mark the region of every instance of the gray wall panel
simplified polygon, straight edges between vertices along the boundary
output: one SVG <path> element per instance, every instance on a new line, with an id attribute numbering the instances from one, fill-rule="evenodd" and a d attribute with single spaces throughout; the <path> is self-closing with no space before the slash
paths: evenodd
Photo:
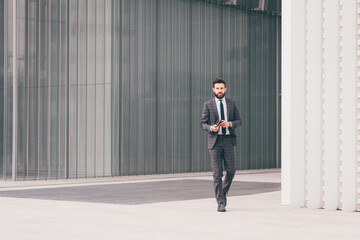
<path id="1" fill-rule="evenodd" d="M 5 123 L 5 81 L 6 77 L 5 72 L 5 49 L 6 49 L 5 45 L 6 43 L 5 38 L 5 34 L 0 34 L 0 179 L 4 178 L 4 162 L 5 152 L 4 145 L 5 127 L 4 129 Z M 5 5 L 4 1 L 0 1 L 0 33 L 4 33 L 6 29 L 5 27 L 6 23 L 5 20 L 6 16 Z"/>
<path id="2" fill-rule="evenodd" d="M 86 109 L 86 138 L 83 140 L 86 144 L 86 159 L 85 157 L 86 165 L 86 177 L 96 177 L 96 151 L 98 146 L 101 146 L 100 144 L 98 145 L 96 140 L 100 137 L 97 133 L 97 125 L 98 123 L 97 118 L 97 114 L 99 114 L 99 109 L 97 103 L 97 90 L 100 86 L 98 87 L 92 84 L 88 84 L 86 91 L 87 96 Z M 100 117 L 103 118 L 103 116 Z M 95 81 L 95 76 L 94 79 Z"/>
<path id="3" fill-rule="evenodd" d="M 227 96 L 236 100 L 243 120 L 243 125 L 238 131 L 239 146 L 236 150 L 237 169 L 273 168 L 277 166 L 276 151 L 276 129 L 277 79 L 280 29 L 278 16 L 268 15 L 203 1 L 177 0 L 82 0 L 74 1 L 60 0 L 18 1 L 18 50 L 19 106 L 17 180 L 68 178 L 211 171 L 206 134 L 200 127 L 201 113 L 204 102 L 213 97 L 211 82 L 217 77 L 223 77 L 228 83 Z M 5 81 L 0 82 L 2 104 L 1 127 L 1 173 L 0 177 L 5 178 L 11 176 L 12 92 L 12 22 L 11 18 L 12 0 L 8 6 L 0 5 L 8 15 L 9 22 L 2 21 L 1 27 L 5 28 L 8 53 L 4 51 L 5 41 L 1 40 L 2 72 Z"/>

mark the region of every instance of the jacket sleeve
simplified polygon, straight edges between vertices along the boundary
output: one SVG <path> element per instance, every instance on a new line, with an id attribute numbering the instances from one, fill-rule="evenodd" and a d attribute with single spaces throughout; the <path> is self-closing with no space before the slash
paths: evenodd
<path id="1" fill-rule="evenodd" d="M 234 117 L 232 121 L 231 120 L 232 126 L 233 129 L 241 125 L 242 123 L 242 122 L 237 106 L 235 102 L 234 103 L 234 113 L 233 117 Z"/>
<path id="2" fill-rule="evenodd" d="M 203 107 L 201 123 L 201 126 L 203 130 L 210 132 L 210 129 L 211 125 L 209 125 L 210 117 L 210 113 L 207 103 L 205 102 Z"/>

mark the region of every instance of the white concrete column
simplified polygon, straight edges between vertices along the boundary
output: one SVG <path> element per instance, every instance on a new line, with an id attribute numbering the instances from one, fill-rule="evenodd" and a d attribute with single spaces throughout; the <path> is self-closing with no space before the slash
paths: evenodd
<path id="1" fill-rule="evenodd" d="M 357 187 L 356 191 L 357 197 L 356 195 L 357 201 L 356 200 L 357 210 L 360 211 L 360 0 L 357 0 L 356 15 L 356 29 L 357 27 L 356 36 L 356 66 L 357 78 L 356 76 L 357 86 L 356 90 L 357 89 L 356 101 L 357 121 L 356 132 L 357 158 L 357 174 L 356 172 L 357 178 Z"/>
<path id="2" fill-rule="evenodd" d="M 282 30 L 282 125 L 282 200 L 283 204 L 290 204 L 296 206 L 304 206 L 305 204 L 305 106 L 305 13 L 305 1 L 283 1 Z"/>
<path id="3" fill-rule="evenodd" d="M 323 136 L 322 146 L 323 152 L 323 168 L 324 194 L 323 198 L 324 204 L 324 208 L 328 210 L 336 210 L 339 206 L 339 123 L 339 94 L 338 90 L 339 84 L 339 5 L 338 1 L 328 0 L 323 0 L 323 76 L 322 81 L 323 119 Z"/>
<path id="4" fill-rule="evenodd" d="M 282 123 L 282 203 L 294 206 L 306 206 L 310 208 L 323 208 L 327 210 L 341 209 L 345 211 L 354 211 L 360 208 L 360 34 L 360 0 L 306 0 L 302 1 L 292 0 L 283 0 L 282 31 Z"/>
<path id="5" fill-rule="evenodd" d="M 356 1 L 341 0 L 339 12 L 340 14 L 340 30 L 339 34 L 340 38 L 340 50 L 339 59 L 340 63 L 339 86 L 339 114 L 340 142 L 339 146 L 340 168 L 340 197 L 341 209 L 345 211 L 352 211 L 356 210 L 356 170 L 357 166 L 356 145 L 356 122 L 357 115 L 356 106 L 356 91 L 357 87 L 356 64 L 356 33 L 357 28 L 356 23 Z"/>
<path id="6" fill-rule="evenodd" d="M 321 82 L 322 74 L 322 0 L 307 0 L 306 3 L 306 82 L 306 109 L 305 113 L 306 119 L 306 191 L 307 195 L 306 199 L 308 208 L 322 208 L 322 160 L 321 162 L 322 154 L 322 80 Z"/>

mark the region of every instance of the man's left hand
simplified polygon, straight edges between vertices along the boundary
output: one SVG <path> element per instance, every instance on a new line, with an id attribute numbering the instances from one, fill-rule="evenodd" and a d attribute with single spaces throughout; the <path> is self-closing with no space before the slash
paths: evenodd
<path id="1" fill-rule="evenodd" d="M 229 128 L 231 126 L 230 122 L 224 121 L 222 121 L 219 125 L 220 127 L 225 128 Z"/>

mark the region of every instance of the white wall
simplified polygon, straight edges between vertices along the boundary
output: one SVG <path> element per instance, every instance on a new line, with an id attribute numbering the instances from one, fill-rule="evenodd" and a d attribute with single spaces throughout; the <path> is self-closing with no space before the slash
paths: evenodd
<path id="1" fill-rule="evenodd" d="M 282 8 L 282 115 L 282 203 L 288 205 L 312 208 L 323 208 L 327 210 L 341 209 L 348 211 L 360 210 L 359 188 L 360 184 L 360 53 L 360 0 L 283 0 Z"/>

